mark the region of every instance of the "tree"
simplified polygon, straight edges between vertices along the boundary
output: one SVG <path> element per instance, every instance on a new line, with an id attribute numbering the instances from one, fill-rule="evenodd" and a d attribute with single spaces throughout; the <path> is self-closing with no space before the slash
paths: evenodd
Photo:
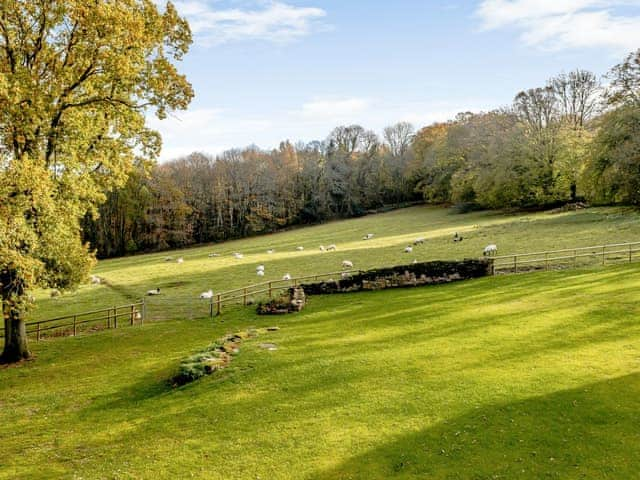
<path id="1" fill-rule="evenodd" d="M 160 135 L 145 127 L 145 112 L 152 111 L 162 119 L 169 110 L 186 108 L 193 95 L 191 87 L 174 65 L 187 51 L 192 39 L 188 24 L 179 16 L 171 3 L 161 12 L 151 0 L 88 1 L 84 0 L 4 0 L 0 6 L 0 285 L 5 331 L 5 346 L 0 361 L 13 363 L 29 356 L 24 323 L 28 291 L 38 285 L 71 288 L 83 280 L 92 266 L 93 256 L 81 239 L 80 220 L 104 200 L 106 191 L 124 184 L 135 163 L 145 163 L 159 154 Z"/>
<path id="2" fill-rule="evenodd" d="M 638 50 L 628 55 L 623 62 L 617 65 L 609 72 L 609 76 L 611 83 L 607 97 L 610 105 L 631 105 L 636 107 L 640 107 L 640 48 Z"/>

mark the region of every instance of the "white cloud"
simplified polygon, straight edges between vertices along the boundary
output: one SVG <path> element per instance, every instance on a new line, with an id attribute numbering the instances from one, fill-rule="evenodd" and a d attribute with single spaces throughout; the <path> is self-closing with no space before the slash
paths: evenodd
<path id="1" fill-rule="evenodd" d="M 514 28 L 521 31 L 520 39 L 525 45 L 550 50 L 558 50 L 570 48 L 583 48 L 602 47 L 612 50 L 617 54 L 629 52 L 640 47 L 640 15 L 625 15 L 613 12 L 620 7 L 640 7 L 640 0 L 483 0 L 476 12 L 482 23 L 482 29 L 487 30 Z"/>
<path id="2" fill-rule="evenodd" d="M 219 9 L 213 6 L 209 0 L 180 0 L 175 2 L 177 10 L 188 19 L 191 29 L 199 43 L 208 46 L 243 40 L 261 40 L 279 43 L 286 43 L 324 28 L 320 21 L 326 14 L 325 10 L 315 7 L 299 7 L 277 1 L 259 2 L 263 5 L 259 8 L 243 9 L 239 8 Z"/>

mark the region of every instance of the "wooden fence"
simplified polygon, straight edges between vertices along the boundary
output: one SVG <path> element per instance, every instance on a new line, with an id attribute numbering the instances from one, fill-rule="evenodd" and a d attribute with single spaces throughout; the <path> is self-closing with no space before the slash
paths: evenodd
<path id="1" fill-rule="evenodd" d="M 92 325 L 102 328 L 116 328 L 123 325 L 122 320 L 127 324 L 131 325 L 144 323 L 146 311 L 145 301 L 143 299 L 139 302 L 69 315 L 33 322 L 27 322 L 26 327 L 28 336 L 33 337 L 38 341 L 46 337 L 63 336 L 76 336 L 79 330 L 83 330 Z M 4 328 L 0 325 L 0 342 L 4 343 Z"/>
<path id="2" fill-rule="evenodd" d="M 221 315 L 223 305 L 236 304 L 243 304 L 245 307 L 254 296 L 267 294 L 268 298 L 273 298 L 274 293 L 294 287 L 298 285 L 304 280 L 309 280 L 318 281 L 319 279 L 335 277 L 340 278 L 344 274 L 349 274 L 360 273 L 360 270 L 344 270 L 341 271 L 295 277 L 288 279 L 267 281 L 228 291 L 220 292 L 210 299 L 209 308 L 209 315 L 212 319 L 216 315 Z"/>
<path id="3" fill-rule="evenodd" d="M 493 273 L 515 273 L 536 270 L 548 270 L 553 267 L 574 267 L 590 265 L 597 263 L 605 264 L 609 263 L 632 262 L 640 251 L 640 242 L 632 242 L 628 243 L 622 243 L 593 246 L 528 253 L 524 253 L 491 257 L 493 264 Z"/>

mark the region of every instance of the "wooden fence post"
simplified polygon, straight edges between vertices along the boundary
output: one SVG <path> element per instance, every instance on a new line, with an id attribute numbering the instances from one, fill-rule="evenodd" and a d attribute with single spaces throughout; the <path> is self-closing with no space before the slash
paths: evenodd
<path id="1" fill-rule="evenodd" d="M 132 326 L 134 325 L 135 307 L 132 303 L 130 310 L 130 326 Z"/>
<path id="2" fill-rule="evenodd" d="M 218 294 L 217 297 L 217 314 L 218 316 L 221 315 L 221 294 Z"/>
<path id="3" fill-rule="evenodd" d="M 75 337 L 77 333 L 77 317 L 75 314 L 73 317 L 73 336 Z"/>
<path id="4" fill-rule="evenodd" d="M 141 318 L 141 326 L 142 324 L 143 326 L 146 315 L 146 302 L 144 296 L 142 299 L 142 304 L 141 311 L 142 309 Z"/>
<path id="5" fill-rule="evenodd" d="M 269 298 L 272 298 L 272 282 L 269 282 L 268 285 L 268 292 Z"/>
<path id="6" fill-rule="evenodd" d="M 114 316 L 114 329 L 117 329 L 117 307 L 114 306 L 113 310 Z"/>
<path id="7" fill-rule="evenodd" d="M 213 296 L 208 300 L 210 300 L 209 305 L 209 315 L 212 320 L 213 318 Z"/>
<path id="8" fill-rule="evenodd" d="M 37 323 L 37 341 L 40 341 L 40 323 Z"/>

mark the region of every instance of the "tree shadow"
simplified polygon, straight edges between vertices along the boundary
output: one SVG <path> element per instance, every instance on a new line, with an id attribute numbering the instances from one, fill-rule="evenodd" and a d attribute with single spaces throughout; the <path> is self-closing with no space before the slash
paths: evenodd
<path id="1" fill-rule="evenodd" d="M 308 478 L 316 480 L 394 478 L 467 479 L 522 478 L 636 478 L 640 467 L 640 418 L 637 413 L 640 408 L 640 373 L 629 375 L 512 403 L 499 404 L 475 409 L 463 415 L 407 435 L 402 435 L 364 453 L 358 454 L 334 468 L 319 472 Z"/>

